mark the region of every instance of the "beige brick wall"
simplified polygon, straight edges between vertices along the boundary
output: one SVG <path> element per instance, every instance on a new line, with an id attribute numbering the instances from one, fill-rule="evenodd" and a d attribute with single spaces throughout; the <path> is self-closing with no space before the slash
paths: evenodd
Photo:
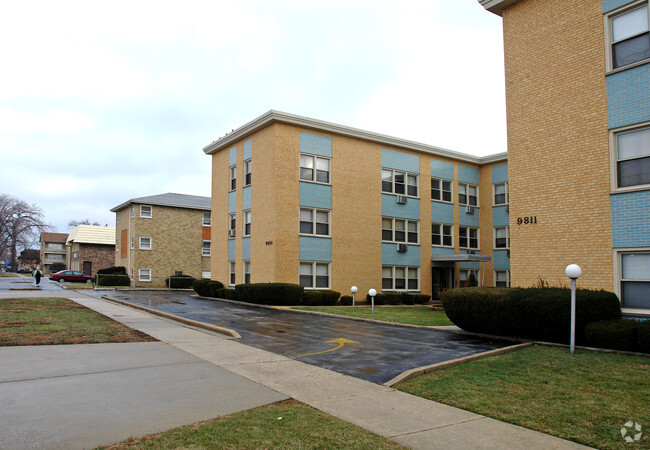
<path id="1" fill-rule="evenodd" d="M 567 284 L 564 268 L 571 263 L 578 263 L 584 271 L 579 283 L 583 287 L 613 289 L 609 187 L 610 173 L 606 105 L 604 28 L 601 2 L 592 0 L 525 0 L 506 10 L 503 15 L 508 131 L 511 247 L 511 273 L 513 286 L 532 286 L 540 276 L 553 285 Z M 537 217 L 537 223 L 532 225 L 516 225 L 517 217 Z"/>

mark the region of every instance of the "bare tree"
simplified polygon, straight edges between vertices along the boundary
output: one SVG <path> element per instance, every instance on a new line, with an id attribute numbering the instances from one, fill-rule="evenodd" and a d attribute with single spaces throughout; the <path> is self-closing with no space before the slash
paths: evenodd
<path id="1" fill-rule="evenodd" d="M 37 240 L 41 232 L 50 230 L 53 228 L 44 222 L 42 210 L 37 205 L 30 205 L 23 201 L 3 193 L 0 197 L 0 254 L 4 254 L 6 250 L 11 250 L 11 264 L 12 268 L 16 267 L 17 248 L 23 249 L 28 248 Z"/>
<path id="2" fill-rule="evenodd" d="M 68 224 L 68 227 L 73 228 L 80 225 L 91 225 L 90 219 L 85 219 L 80 221 L 75 220 L 71 220 Z M 93 226 L 100 226 L 100 224 L 96 221 L 92 223 Z"/>

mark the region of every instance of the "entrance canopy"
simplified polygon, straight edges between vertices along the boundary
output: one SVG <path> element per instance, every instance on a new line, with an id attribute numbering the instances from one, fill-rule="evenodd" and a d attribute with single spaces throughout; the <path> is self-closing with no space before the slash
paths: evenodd
<path id="1" fill-rule="evenodd" d="M 432 264 L 435 264 L 437 262 L 487 262 L 491 261 L 491 256 L 487 255 L 473 254 L 455 254 L 451 255 L 432 255 Z"/>

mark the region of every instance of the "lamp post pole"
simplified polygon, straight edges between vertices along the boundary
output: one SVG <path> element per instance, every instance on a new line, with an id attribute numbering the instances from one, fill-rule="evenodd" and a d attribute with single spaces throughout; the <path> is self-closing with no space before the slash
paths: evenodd
<path id="1" fill-rule="evenodd" d="M 351 291 L 353 295 L 353 301 L 352 306 L 354 310 L 355 307 L 355 295 L 358 289 L 357 286 L 352 286 L 351 289 Z"/>
<path id="2" fill-rule="evenodd" d="M 372 304 L 371 314 L 374 315 L 374 299 L 377 293 L 375 289 L 370 289 L 369 292 L 369 294 L 371 298 L 371 306 Z"/>
<path id="3" fill-rule="evenodd" d="M 570 342 L 570 353 L 573 354 L 575 350 L 575 333 L 576 299 L 576 280 L 581 276 L 582 272 L 581 268 L 575 264 L 570 264 L 565 268 L 565 273 L 571 280 L 571 319 Z"/>

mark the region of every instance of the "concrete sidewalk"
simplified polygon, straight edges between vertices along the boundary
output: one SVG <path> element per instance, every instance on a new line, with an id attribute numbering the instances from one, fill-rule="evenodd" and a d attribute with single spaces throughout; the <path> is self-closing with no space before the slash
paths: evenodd
<path id="1" fill-rule="evenodd" d="M 30 292 L 28 296 L 55 296 L 69 298 L 126 325 L 160 339 L 159 343 L 113 344 L 0 348 L 0 405 L 0 448 L 84 448 L 113 443 L 131 436 L 139 436 L 273 402 L 290 397 L 412 448 L 559 449 L 585 448 L 576 444 L 407 394 L 385 386 L 364 381 L 251 347 L 220 334 L 195 328 L 73 291 Z M 0 297 L 24 297 L 26 293 L 0 291 Z"/>

